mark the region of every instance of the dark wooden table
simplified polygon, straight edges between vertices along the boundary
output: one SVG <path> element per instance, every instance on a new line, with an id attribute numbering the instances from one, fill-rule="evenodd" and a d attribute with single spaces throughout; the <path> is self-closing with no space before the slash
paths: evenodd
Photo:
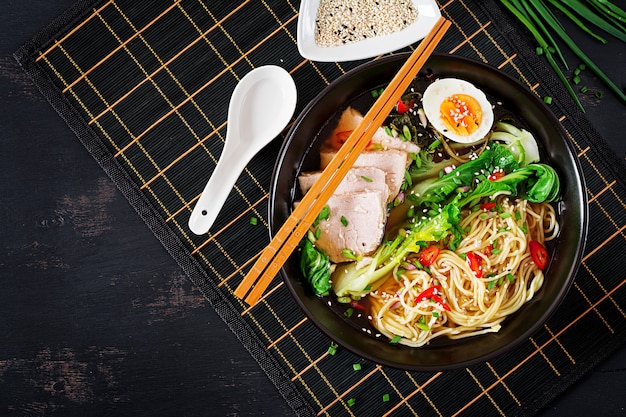
<path id="1" fill-rule="evenodd" d="M 3 0 L 0 16 L 0 99 L 3 107 L 0 113 L 0 170 L 2 181 L 0 273 L 0 415 L 133 415 L 230 416 L 291 415 L 290 409 L 259 367 L 200 295 L 71 132 L 26 77 L 10 55 L 14 50 L 72 4 L 74 0 Z M 543 416 L 626 415 L 626 348 L 622 348 L 541 412 Z M 626 157 L 626 107 L 606 92 L 603 98 L 583 100 L 590 119 L 622 159 Z M 621 86 L 626 84 L 626 47 L 613 41 L 612 46 L 594 49 L 594 58 Z M 585 84 L 602 88 L 590 73 L 583 74 Z"/>

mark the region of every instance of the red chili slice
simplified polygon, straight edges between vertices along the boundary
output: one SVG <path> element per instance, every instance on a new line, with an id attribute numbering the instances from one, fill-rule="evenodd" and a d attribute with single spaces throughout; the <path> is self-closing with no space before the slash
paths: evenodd
<path id="1" fill-rule="evenodd" d="M 496 207 L 496 202 L 489 202 L 480 205 L 480 209 L 484 211 L 489 211 Z"/>
<path id="2" fill-rule="evenodd" d="M 431 286 L 423 291 L 417 296 L 416 297 L 414 301 L 416 303 L 431 298 L 441 290 L 441 286 Z"/>
<path id="3" fill-rule="evenodd" d="M 396 106 L 396 110 L 401 114 L 407 112 L 414 104 L 414 100 L 412 100 L 408 103 L 403 102 L 401 99 L 399 99 Z"/>
<path id="4" fill-rule="evenodd" d="M 421 251 L 419 258 L 419 261 L 422 266 L 428 267 L 434 263 L 438 256 L 440 252 L 440 248 L 432 245 Z"/>
<path id="5" fill-rule="evenodd" d="M 359 310 L 365 311 L 365 307 L 357 302 L 353 300 L 349 302 L 350 306 Z"/>
<path id="6" fill-rule="evenodd" d="M 441 305 L 444 310 L 449 311 L 451 310 L 449 306 L 442 300 L 442 298 L 436 295 L 433 295 L 431 298 L 432 300 Z"/>
<path id="7" fill-rule="evenodd" d="M 337 133 L 336 132 L 337 143 L 340 145 L 342 145 L 349 137 L 353 130 L 347 130 L 345 131 L 341 131 Z"/>
<path id="8" fill-rule="evenodd" d="M 352 133 L 354 131 L 352 130 L 344 130 L 346 131 L 341 131 L 336 133 L 335 136 L 336 148 L 340 148 L 348 139 Z M 370 140 L 367 145 L 366 148 L 368 148 L 372 145 L 372 141 Z"/>
<path id="9" fill-rule="evenodd" d="M 466 255 L 466 262 L 474 274 L 477 278 L 481 278 L 483 273 L 482 270 L 481 260 L 480 256 L 479 256 L 473 252 L 467 252 Z"/>
<path id="10" fill-rule="evenodd" d="M 500 179 L 505 176 L 505 172 L 503 170 L 499 169 L 498 169 L 493 172 L 493 173 L 489 175 L 488 179 L 491 181 L 496 181 Z"/>
<path id="11" fill-rule="evenodd" d="M 539 269 L 544 270 L 547 266 L 549 262 L 549 255 L 547 250 L 542 244 L 535 240 L 531 240 L 529 243 L 529 247 L 532 258 L 534 262 Z"/>

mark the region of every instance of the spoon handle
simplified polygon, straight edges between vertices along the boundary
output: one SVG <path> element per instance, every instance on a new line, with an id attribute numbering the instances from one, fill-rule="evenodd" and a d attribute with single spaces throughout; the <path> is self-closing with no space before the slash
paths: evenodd
<path id="1" fill-rule="evenodd" d="M 225 148 L 216 167 L 205 187 L 193 210 L 189 220 L 189 226 L 191 231 L 197 235 L 201 235 L 207 233 L 211 227 L 239 176 L 252 157 L 246 151 L 238 152 L 228 152 Z"/>

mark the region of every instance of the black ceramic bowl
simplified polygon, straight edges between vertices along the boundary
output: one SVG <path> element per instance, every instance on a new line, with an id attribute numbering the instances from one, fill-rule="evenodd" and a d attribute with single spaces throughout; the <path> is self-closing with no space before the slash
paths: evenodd
<path id="1" fill-rule="evenodd" d="M 327 300 L 314 295 L 300 273 L 297 253 L 293 254 L 280 272 L 289 290 L 303 311 L 318 328 L 339 345 L 362 357 L 377 363 L 407 370 L 420 371 L 437 371 L 457 368 L 491 359 L 525 340 L 535 332 L 558 307 L 573 280 L 583 252 L 587 228 L 587 203 L 583 178 L 576 156 L 563 128 L 553 114 L 535 94 L 510 76 L 485 64 L 455 56 L 434 54 L 429 59 L 420 74 L 430 70 L 438 77 L 454 77 L 467 80 L 502 102 L 506 109 L 519 116 L 540 143 L 543 161 L 553 166 L 561 177 L 562 199 L 557 205 L 561 227 L 560 235 L 550 247 L 551 261 L 543 286 L 537 295 L 516 313 L 505 320 L 499 332 L 465 339 L 435 341 L 426 347 L 416 348 L 390 344 L 387 340 L 377 339 L 362 331 L 362 325 L 344 317 L 342 313 L 345 308 L 330 308 Z M 326 137 L 324 130 L 332 127 L 341 111 L 367 92 L 387 84 L 407 58 L 405 53 L 366 63 L 337 79 L 308 104 L 296 120 L 283 144 L 274 170 L 270 193 L 270 232 L 275 234 L 290 214 L 294 199 L 298 197 L 297 178 L 300 172 L 318 169 L 319 147 Z"/>

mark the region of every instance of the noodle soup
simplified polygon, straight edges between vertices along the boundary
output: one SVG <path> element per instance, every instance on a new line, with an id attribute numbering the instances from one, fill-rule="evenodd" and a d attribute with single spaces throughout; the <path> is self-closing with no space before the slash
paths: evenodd
<path id="1" fill-rule="evenodd" d="M 545 244 L 559 234 L 556 209 L 551 204 L 559 199 L 559 178 L 549 167 L 540 163 L 538 146 L 525 125 L 494 98 L 483 98 L 481 113 L 490 112 L 488 134 L 476 141 L 450 140 L 443 136 L 456 138 L 458 134 L 435 129 L 425 115 L 423 93 L 439 78 L 433 73 L 417 77 L 398 103 L 364 153 L 361 166 L 385 171 L 390 192 L 377 194 L 371 190 L 374 180 L 360 173 L 341 191 L 341 185 L 310 232 L 299 259 L 304 277 L 311 278 L 312 287 L 334 310 L 368 335 L 413 347 L 421 347 L 437 339 L 456 339 L 499 331 L 505 319 L 529 301 L 542 286 L 549 261 Z M 324 168 L 324 159 L 341 145 L 380 92 L 381 86 L 359 96 L 334 116 L 318 135 L 324 139 L 318 154 L 310 153 L 308 166 Z M 390 158 L 404 151 L 406 164 L 399 160 L 399 174 L 387 166 Z M 452 223 L 443 230 L 436 230 L 432 237 L 420 230 L 442 222 Z M 540 197 L 532 190 L 546 176 L 553 182 L 545 186 Z M 350 226 L 360 217 L 351 212 L 360 212 L 364 229 L 381 229 L 373 233 Z M 306 192 L 305 179 L 312 173 L 300 171 L 301 194 Z M 361 203 L 356 200 L 359 193 L 376 196 Z M 387 209 L 382 220 L 377 208 L 383 202 Z M 438 218 L 443 210 L 455 212 L 443 220 Z M 328 261 L 328 274 L 318 267 Z M 508 157 L 507 163 L 497 162 Z M 469 98 L 464 96 L 461 105 Z"/>
<path id="2" fill-rule="evenodd" d="M 536 94 L 517 80 L 501 71 L 477 61 L 452 55 L 434 53 L 428 60 L 417 82 L 429 85 L 428 70 L 432 70 L 433 76 L 466 80 L 482 90 L 493 105 L 493 116 L 496 123 L 503 121 L 531 132 L 538 143 L 541 163 L 547 163 L 557 172 L 560 183 L 560 201 L 551 204 L 560 227 L 554 239 L 544 242 L 549 256 L 549 263 L 540 289 L 518 311 L 506 317 L 497 333 L 454 339 L 444 335 L 433 339 L 418 349 L 383 335 L 371 322 L 371 295 L 362 296 L 354 306 L 340 302 L 330 287 L 326 296 L 317 295 L 300 267 L 301 253 L 295 252 L 284 265 L 280 273 L 289 292 L 312 324 L 339 346 L 376 363 L 411 371 L 439 371 L 460 368 L 495 357 L 527 340 L 555 311 L 571 285 L 583 254 L 586 233 L 587 207 L 584 182 L 576 153 L 560 123 Z M 363 64 L 334 81 L 311 101 L 302 111 L 292 126 L 280 150 L 273 173 L 269 201 L 270 234 L 274 235 L 289 216 L 295 203 L 302 195 L 299 179 L 300 174 L 320 169 L 320 152 L 346 109 L 352 107 L 364 114 L 375 99 L 370 93 L 385 86 L 409 54 L 397 54 Z M 390 211 L 383 233 L 385 240 L 394 239 L 402 225 L 409 207 L 400 204 Z M 423 182 L 418 173 L 413 173 L 414 186 Z M 356 222 L 345 215 L 349 227 Z M 437 164 L 437 153 L 432 153 L 433 162 Z M 484 203 L 477 201 L 472 205 L 480 207 Z M 336 228 L 345 228 L 338 220 Z M 369 194 L 376 194 L 378 190 L 369 190 Z M 380 290 L 380 285 L 368 292 Z M 501 286 L 509 281 L 504 277 Z M 352 264 L 344 261 L 341 266 Z"/>

